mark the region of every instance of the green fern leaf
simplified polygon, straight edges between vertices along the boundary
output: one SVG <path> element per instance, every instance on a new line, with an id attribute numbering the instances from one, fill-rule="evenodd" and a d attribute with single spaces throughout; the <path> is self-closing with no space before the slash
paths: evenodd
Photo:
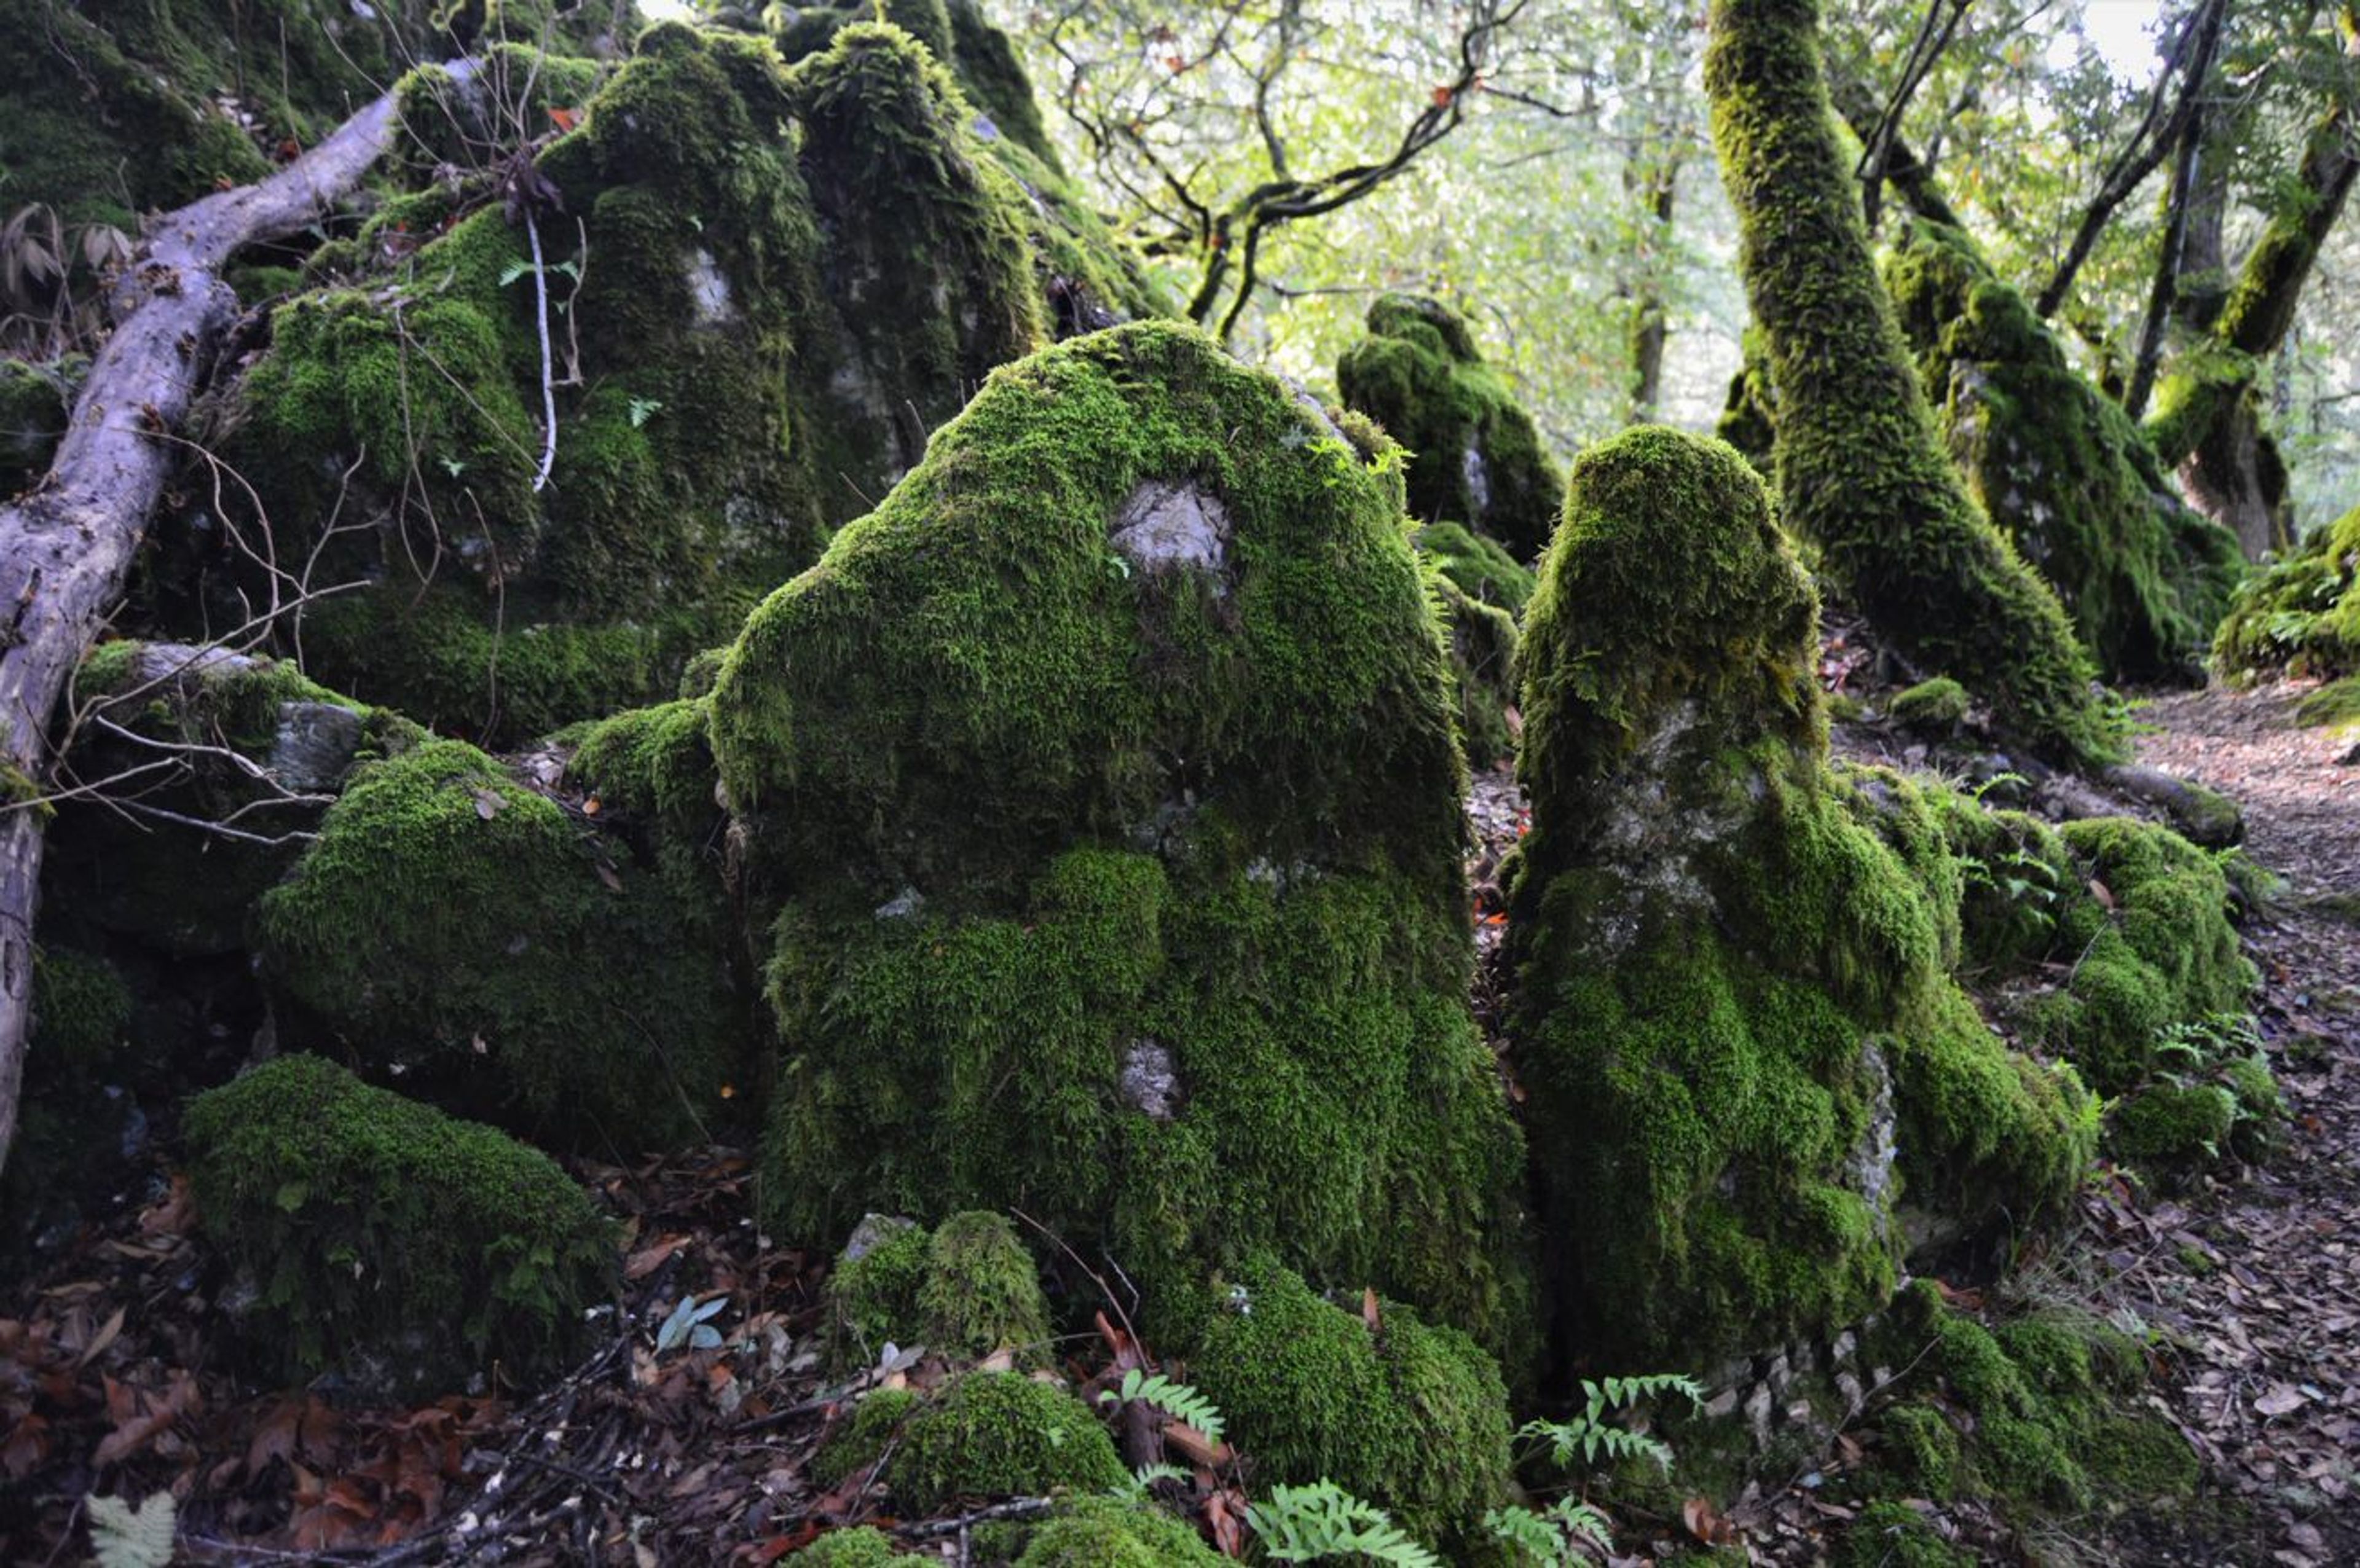
<path id="1" fill-rule="evenodd" d="M 91 1497 L 85 1507 L 98 1568 L 168 1568 L 174 1552 L 176 1531 L 176 1504 L 169 1493 L 158 1491 L 135 1509 L 120 1497 Z"/>

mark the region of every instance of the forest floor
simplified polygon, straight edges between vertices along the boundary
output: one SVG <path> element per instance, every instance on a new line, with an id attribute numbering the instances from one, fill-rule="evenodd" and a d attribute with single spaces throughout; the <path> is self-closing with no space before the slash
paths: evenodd
<path id="1" fill-rule="evenodd" d="M 590 1363 L 531 1400 L 506 1400 L 493 1388 L 408 1411 L 346 1409 L 330 1388 L 284 1394 L 258 1388 L 230 1370 L 207 1253 L 158 1139 L 122 1177 L 111 1214 L 38 1269 L 0 1287 L 0 1563 L 82 1561 L 90 1497 L 174 1496 L 184 1562 L 770 1563 L 833 1524 L 885 1519 L 873 1488 L 820 1486 L 805 1463 L 852 1390 L 824 1365 L 824 1259 L 774 1245 L 748 1220 L 747 1160 L 724 1149 L 629 1167 L 574 1164 L 626 1225 L 626 1278 L 613 1332 Z M 2208 1462 L 2200 1496 L 2153 1510 L 2074 1522 L 2005 1521 L 1972 1507 L 1928 1511 L 1986 1561 L 2194 1563 L 2320 1568 L 2360 1556 L 2360 736 L 2295 728 L 2290 691 L 2175 694 L 2147 706 L 2141 760 L 2212 783 L 2245 804 L 2249 853 L 2285 884 L 2245 931 L 2264 979 L 2261 1029 L 2294 1115 L 2285 1151 L 2266 1167 L 2225 1172 L 2181 1193 L 2144 1192 L 2118 1175 L 2090 1185 L 2077 1229 L 2006 1290 L 2077 1301 L 2153 1331 L 2156 1399 Z M 1734 1500 L 1724 1517 L 1756 1563 L 1812 1563 L 1850 1516 L 1829 1484 L 1860 1448 L 1839 1432 L 1821 1469 Z M 1477 939 L 1489 951 L 1502 932 L 1494 871 L 1525 820 L 1512 776 L 1479 774 L 1473 797 Z M 720 1304 L 721 1350 L 664 1347 L 660 1326 L 686 1300 Z M 1688 1545 L 1681 1521 L 1631 1519 L 1619 1563 L 1648 1563 Z M 1059 1346 L 1077 1378 L 1104 1369 L 1112 1334 Z M 961 1520 L 899 1521 L 912 1546 L 956 1541 Z M 942 1369 L 923 1360 L 881 1374 L 924 1384 Z M 1479 991 L 1477 1011 L 1491 1022 L 1497 997 Z"/>

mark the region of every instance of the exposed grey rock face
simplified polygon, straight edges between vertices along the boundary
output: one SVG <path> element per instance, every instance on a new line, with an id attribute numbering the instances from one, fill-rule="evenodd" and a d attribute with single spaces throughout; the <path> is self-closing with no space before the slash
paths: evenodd
<path id="1" fill-rule="evenodd" d="M 1231 527 L 1227 506 L 1218 499 L 1194 485 L 1150 480 L 1141 485 L 1121 506 L 1110 530 L 1110 543 L 1133 563 L 1151 572 L 1176 568 L 1201 570 L 1218 578 L 1226 570 Z"/>

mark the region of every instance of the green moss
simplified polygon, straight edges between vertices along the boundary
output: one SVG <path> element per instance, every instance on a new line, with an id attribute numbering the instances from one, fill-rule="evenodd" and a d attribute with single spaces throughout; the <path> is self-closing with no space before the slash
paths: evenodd
<path id="1" fill-rule="evenodd" d="M 1939 677 L 1909 687 L 1893 696 L 1887 707 L 1888 716 L 1904 726 L 1941 732 L 1954 729 L 1966 716 L 1970 702 L 1964 688 L 1947 677 Z"/>
<path id="2" fill-rule="evenodd" d="M 2005 1214 L 2024 1224 L 2067 1192 L 2088 1151 L 2078 1085 L 2005 1050 L 1950 980 L 1959 883 L 1928 806 L 1892 776 L 1831 777 L 1814 670 L 1817 604 L 1756 475 L 1726 445 L 1644 428 L 1592 449 L 1573 465 L 1566 511 L 1524 625 L 1523 779 L 1534 811 L 1512 889 L 1509 953 L 1522 986 L 1516 1069 L 1528 1092 L 1569 1334 L 1611 1363 L 1659 1367 L 1839 1327 L 1882 1301 L 1901 1251 L 1895 1195 L 1977 1225 Z"/>
<path id="3" fill-rule="evenodd" d="M 1012 1351 L 1024 1365 L 1044 1362 L 1049 1340 L 1046 1308 L 1034 1262 L 1004 1214 L 973 1211 L 951 1215 L 934 1232 L 928 1271 L 919 1290 L 916 1305 L 931 1329 L 930 1347 L 955 1356 L 978 1359 L 1000 1351 Z"/>
<path id="4" fill-rule="evenodd" d="M 515 1377 L 554 1371 L 582 1345 L 584 1308 L 607 1299 L 615 1261 L 611 1226 L 548 1159 L 496 1133 L 368 1086 L 316 1056 L 282 1057 L 189 1103 L 184 1124 L 202 1228 L 233 1266 L 250 1273 L 260 1292 L 253 1347 L 277 1375 L 291 1377 L 380 1362 L 398 1384 L 426 1393 L 453 1387 L 495 1362 Z"/>
<path id="5" fill-rule="evenodd" d="M 2296 722 L 2302 725 L 2332 727 L 2360 724 L 2360 675 L 2333 681 L 2308 694 L 2296 708 Z"/>
<path id="6" fill-rule="evenodd" d="M 30 1007 L 29 1046 L 58 1070 L 77 1074 L 98 1069 L 123 1044 L 134 1008 L 131 992 L 115 966 L 96 956 L 63 948 L 47 947 L 36 950 Z"/>
<path id="7" fill-rule="evenodd" d="M 2124 751 L 2121 716 L 2091 689 L 2091 667 L 2055 594 L 1993 527 L 1949 463 L 1868 247 L 1851 167 L 1839 151 L 1818 49 L 1819 9 L 1812 0 L 1721 0 L 1713 8 L 1705 76 L 1722 173 L 1741 221 L 1741 267 L 1767 354 L 1776 408 L 1776 466 L 1786 524 L 1819 546 L 1822 569 L 1894 645 L 1993 702 L 2002 723 L 2049 752 L 2071 758 L 2111 759 Z"/>
<path id="8" fill-rule="evenodd" d="M 2330 678 L 2360 674 L 2360 506 L 2312 534 L 2281 560 L 2265 566 L 2242 586 L 2218 632 L 2213 649 L 2216 663 L 2236 672 L 2278 670 Z M 2349 695 L 2329 696 L 2350 689 L 2332 685 L 2307 700 L 2301 717 L 2304 723 L 2341 723 L 2360 712 L 2360 703 Z"/>
<path id="9" fill-rule="evenodd" d="M 1878 1425 L 1885 1445 L 1885 1457 L 1898 1480 L 1916 1495 L 1941 1501 L 1954 1493 L 1962 1452 L 1959 1430 L 1940 1410 L 1930 1404 L 1912 1403 L 1897 1406 L 1885 1412 Z"/>
<path id="10" fill-rule="evenodd" d="M 1054 1519 L 1032 1531 L 1015 1568 L 1217 1568 L 1227 1560 L 1216 1553 L 1192 1528 L 1160 1509 L 1099 1497 L 1075 1498 Z"/>
<path id="11" fill-rule="evenodd" d="M 1760 330 L 1749 324 L 1741 335 L 1742 355 L 1740 369 L 1732 375 L 1722 413 L 1717 418 L 1714 433 L 1733 447 L 1765 477 L 1775 481 L 1775 397 L 1770 373 L 1767 352 Z"/>
<path id="12" fill-rule="evenodd" d="M 890 1454 L 904 1421 L 923 1402 L 920 1395 L 905 1388 L 880 1388 L 862 1396 L 847 1421 L 829 1436 L 813 1456 L 812 1473 L 824 1485 L 836 1487 L 856 1474 L 871 1471 Z"/>
<path id="13" fill-rule="evenodd" d="M 1363 1279 L 1484 1334 L 1519 1332 L 1519 1143 L 1464 1001 L 1469 962 L 1457 757 L 1444 650 L 1391 485 L 1276 381 L 1236 365 L 1198 332 L 1144 322 L 1074 341 L 999 373 L 891 495 L 750 618 L 713 692 L 711 731 L 727 791 L 764 874 L 794 892 L 777 927 L 769 992 L 790 1043 L 765 1150 L 764 1214 L 784 1234 L 834 1237 L 865 1209 L 931 1218 L 960 1208 L 1019 1206 L 1076 1245 L 1105 1244 L 1161 1312 L 1185 1318 L 1211 1266 L 1262 1246 L 1322 1276 Z M 1209 567 L 1155 559 L 1124 514 L 1152 505 L 1220 521 Z"/>
<path id="14" fill-rule="evenodd" d="M 268 972 L 291 999 L 372 1062 L 431 1067 L 428 1077 L 471 1105 L 582 1143 L 631 1150 L 679 1142 L 705 1129 L 731 1073 L 742 1026 L 728 990 L 724 942 L 710 912 L 610 838 L 585 833 L 558 803 L 519 784 L 487 757 L 461 743 L 435 740 L 362 770 L 326 816 L 321 833 L 287 880 L 262 899 L 258 921 Z"/>
<path id="15" fill-rule="evenodd" d="M 1508 1477 L 1509 1407 L 1496 1363 L 1461 1333 L 1426 1325 L 1406 1307 L 1382 1301 L 1378 1329 L 1371 1332 L 1356 1300 L 1349 1310 L 1321 1299 L 1293 1271 L 1257 1259 L 1231 1277 L 1240 1293 L 1214 1307 L 1187 1370 L 1193 1384 L 1224 1412 L 1229 1439 L 1254 1458 L 1263 1483 L 1328 1480 L 1387 1510 L 1406 1530 L 1446 1549 L 1479 1539 L 1480 1513 L 1503 1499 Z"/>
<path id="16" fill-rule="evenodd" d="M 1993 1329 L 1943 1306 L 1932 1284 L 1921 1282 L 1907 1294 L 1896 1313 L 1905 1327 L 1892 1352 L 1924 1350 L 1918 1365 L 1967 1416 L 1963 1448 L 1952 1434 L 1949 1450 L 1964 1457 L 1957 1475 L 1961 1490 L 1993 1496 L 2014 1519 L 2046 1513 L 2078 1516 L 2093 1508 L 2186 1494 L 2199 1476 L 2197 1456 L 2169 1422 L 2139 1408 L 2147 1372 L 2139 1345 L 2108 1323 L 2075 1308 L 2052 1305 Z M 1938 1424 L 1951 1431 L 1936 1406 L 1911 1400 L 1883 1417 L 1885 1448 L 1907 1454 L 1924 1448 Z"/>
<path id="17" fill-rule="evenodd" d="M 1013 1373 L 971 1373 L 956 1378 L 907 1415 L 885 1475 L 896 1500 L 908 1513 L 928 1514 L 960 1498 L 1043 1495 L 1061 1490 L 1091 1493 L 1109 1490 L 1129 1477 L 1105 1428 L 1088 1409 L 1064 1389 Z"/>
<path id="18" fill-rule="evenodd" d="M 1977 1560 L 1972 1552 L 1948 1544 L 1918 1511 L 1899 1502 L 1881 1501 L 1871 1504 L 1844 1530 L 1832 1559 L 1835 1568 L 1972 1568 Z"/>
<path id="19" fill-rule="evenodd" d="M 932 1251 L 931 1234 L 912 1221 L 873 1214 L 864 1220 L 830 1276 L 827 1291 L 836 1334 L 855 1365 L 873 1364 L 886 1344 L 923 1343 L 917 1298 L 927 1279 Z"/>
<path id="20" fill-rule="evenodd" d="M 1537 584 L 1537 578 L 1497 543 L 1452 522 L 1435 522 L 1420 527 L 1412 540 L 1420 553 L 1433 562 L 1437 572 L 1473 600 L 1501 609 L 1512 616 L 1522 615 Z"/>
<path id="21" fill-rule="evenodd" d="M 1513 754 L 1515 732 L 1507 715 L 1515 700 L 1514 664 L 1519 637 L 1509 612 L 1476 600 L 1448 577 L 1437 577 L 1433 585 L 1439 612 L 1448 634 L 1453 674 L 1459 695 L 1459 726 L 1462 747 L 1470 765 L 1481 768 Z"/>
<path id="22" fill-rule="evenodd" d="M 71 406 L 87 375 L 88 362 L 85 356 L 74 355 L 50 363 L 40 364 L 0 355 L 0 497 L 16 493 L 46 473 L 58 442 L 65 431 Z"/>
<path id="23" fill-rule="evenodd" d="M 793 68 L 794 105 L 803 128 L 800 160 L 819 218 L 828 230 L 822 276 L 843 334 L 831 389 L 845 405 L 829 422 L 857 477 L 882 485 L 919 463 L 929 431 L 958 410 L 990 369 L 1038 347 L 1048 336 L 1044 305 L 1032 266 L 1025 196 L 996 161 L 983 154 L 968 126 L 968 106 L 947 73 L 908 33 L 886 24 L 855 23 L 841 28 L 826 49 Z M 944 309 L 938 289 L 956 297 L 956 309 Z"/>
<path id="24" fill-rule="evenodd" d="M 2236 1096 L 2228 1089 L 2215 1084 L 2179 1084 L 2165 1083 L 2149 1084 L 2118 1104 L 2112 1117 L 2113 1146 L 2122 1156 L 2134 1160 L 2166 1162 L 2207 1161 L 2225 1151 L 2238 1111 Z"/>
<path id="25" fill-rule="evenodd" d="M 828 1531 L 806 1546 L 790 1554 L 786 1561 L 811 1568 L 876 1568 L 904 1557 L 896 1551 L 890 1538 L 873 1527 L 864 1526 Z"/>
<path id="26" fill-rule="evenodd" d="M 1421 520 L 1458 519 L 1502 544 L 1516 560 L 1531 560 L 1546 545 L 1562 497 L 1562 480 L 1530 417 L 1513 397 L 1502 376 L 1482 360 L 1464 321 L 1437 300 L 1388 293 L 1371 305 L 1368 316 L 1369 336 L 1347 350 L 1338 363 L 1338 382 L 1346 404 L 1379 421 L 1409 452 L 1409 509 Z"/>
<path id="27" fill-rule="evenodd" d="M 2244 567 L 2235 538 L 2183 505 L 2146 439 L 2118 406 L 2072 371 L 2053 332 L 2015 289 L 1998 278 L 1959 231 L 1922 223 L 1911 225 L 1885 264 L 1885 278 L 1950 446 L 1977 502 L 2062 599 L 2084 644 L 2109 679 L 2148 681 L 2193 675 Z"/>
<path id="28" fill-rule="evenodd" d="M 287 871 L 355 757 L 410 744 L 416 727 L 396 715 L 367 708 L 306 679 L 291 662 L 182 645 L 120 640 L 94 648 L 74 676 L 73 701 L 104 704 L 104 724 L 86 722 L 75 730 L 70 765 L 82 779 L 113 778 L 138 768 L 139 802 L 188 820 L 146 819 L 98 802 L 61 801 L 44 867 L 45 899 L 53 912 L 78 926 L 121 934 L 180 958 L 226 953 L 245 947 L 254 902 Z M 189 823 L 229 823 L 255 836 L 235 839 Z M 176 747 L 182 766 L 158 772 L 159 747 Z"/>
<path id="29" fill-rule="evenodd" d="M 403 0 L 363 12 L 306 0 L 258 8 L 216 0 L 170 5 L 66 5 L 55 0 L 8 0 L 0 16 L 0 97 L 8 103 L 7 130 L 0 136 L 0 191 L 8 209 L 39 201 L 74 222 L 98 222 L 136 229 L 136 213 L 191 201 L 224 180 L 244 183 L 270 172 L 267 151 L 288 142 L 311 147 L 414 60 L 446 57 L 469 39 L 487 49 L 501 36 L 537 39 L 548 24 L 560 46 L 578 49 L 605 26 L 628 29 L 631 13 L 558 16 L 543 4 L 478 5 L 464 22 L 422 0 Z"/>

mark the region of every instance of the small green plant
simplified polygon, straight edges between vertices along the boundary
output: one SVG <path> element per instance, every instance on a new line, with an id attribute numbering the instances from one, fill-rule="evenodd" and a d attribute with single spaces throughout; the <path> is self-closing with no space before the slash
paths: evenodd
<path id="1" fill-rule="evenodd" d="M 656 1346 L 659 1353 L 684 1347 L 694 1350 L 719 1348 L 723 1342 L 721 1334 L 708 1322 L 727 1307 L 727 1296 L 718 1293 L 700 1306 L 693 1294 L 683 1295 L 658 1330 Z"/>
<path id="2" fill-rule="evenodd" d="M 634 397 L 628 399 L 628 416 L 630 425 L 635 429 L 643 428 L 650 419 L 662 410 L 665 405 L 659 399 Z"/>
<path id="3" fill-rule="evenodd" d="M 1157 1463 L 1141 1466 L 1135 1470 L 1129 1480 L 1115 1487 L 1109 1495 L 1129 1507 L 1143 1507 L 1152 1500 L 1153 1488 L 1159 1484 L 1170 1481 L 1185 1486 L 1191 1481 L 1191 1473 L 1183 1467 L 1167 1463 Z"/>
<path id="4" fill-rule="evenodd" d="M 1520 1559 L 1542 1563 L 1547 1568 L 1563 1568 L 1588 1560 L 1580 1546 L 1584 1541 L 1604 1552 L 1612 1546 L 1612 1529 L 1607 1516 L 1593 1505 L 1563 1497 L 1543 1512 L 1519 1506 L 1488 1509 L 1481 1519 L 1486 1530 Z"/>
<path id="5" fill-rule="evenodd" d="M 1564 1421 L 1528 1421 L 1515 1434 L 1529 1454 L 1539 1453 L 1558 1469 L 1570 1469 L 1577 1454 L 1585 1464 L 1595 1464 L 1601 1454 L 1611 1459 L 1644 1456 L 1668 1470 L 1673 1453 L 1662 1441 L 1608 1424 L 1608 1415 L 1637 1402 L 1677 1393 L 1695 1404 L 1702 1401 L 1703 1388 L 1692 1378 L 1683 1374 L 1653 1374 L 1581 1381 L 1585 1409 Z"/>
<path id="6" fill-rule="evenodd" d="M 1401 1568 L 1440 1568 L 1439 1559 L 1404 1532 L 1386 1513 L 1324 1479 L 1303 1486 L 1274 1486 L 1263 1500 L 1248 1507 L 1247 1521 L 1262 1541 L 1265 1557 L 1276 1562 L 1306 1563 L 1356 1554 L 1373 1562 Z"/>
<path id="7" fill-rule="evenodd" d="M 1191 1426 L 1214 1443 L 1221 1441 L 1225 1428 L 1224 1419 L 1217 1407 L 1200 1392 L 1186 1385 L 1176 1383 L 1162 1374 L 1146 1375 L 1140 1367 L 1127 1370 L 1120 1389 L 1102 1390 L 1098 1397 L 1101 1404 L 1119 1406 L 1137 1402 L 1143 1403 Z"/>

